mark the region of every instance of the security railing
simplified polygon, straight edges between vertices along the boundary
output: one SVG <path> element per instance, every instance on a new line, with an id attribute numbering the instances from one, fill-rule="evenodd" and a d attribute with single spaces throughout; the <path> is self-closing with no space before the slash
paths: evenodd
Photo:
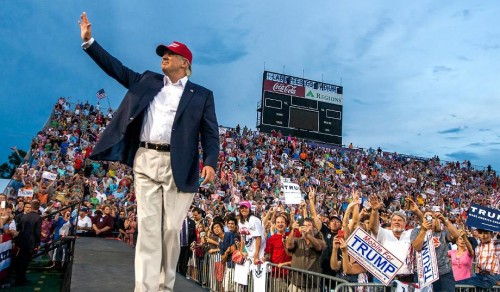
<path id="1" fill-rule="evenodd" d="M 285 266 L 281 267 L 275 264 L 270 263 L 256 267 L 263 270 L 255 276 L 250 269 L 250 259 L 242 265 L 237 265 L 230 261 L 223 263 L 219 254 L 208 254 L 205 249 L 199 249 L 194 251 L 193 255 L 189 262 L 188 267 L 187 277 L 210 291 L 217 292 L 244 292 L 257 291 L 262 292 L 266 291 L 279 292 L 353 292 L 359 291 L 380 292 L 396 291 L 396 284 L 393 282 L 389 287 L 379 283 L 351 283 L 343 279 L 323 274 Z M 468 292 L 485 291 L 470 285 L 456 285 L 456 291 L 463 292 Z M 487 291 L 500 292 L 500 286 L 495 286 Z M 415 291 L 415 288 L 409 285 L 408 291 Z"/>

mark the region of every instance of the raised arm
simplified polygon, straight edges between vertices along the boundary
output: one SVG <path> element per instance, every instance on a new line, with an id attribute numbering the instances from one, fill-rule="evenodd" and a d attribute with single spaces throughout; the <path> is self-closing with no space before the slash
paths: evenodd
<path id="1" fill-rule="evenodd" d="M 379 224 L 380 226 L 379 219 L 379 210 L 382 204 L 381 204 L 380 200 L 377 195 L 372 195 L 370 198 L 370 204 L 371 212 L 369 222 L 370 229 L 375 237 L 377 237 L 379 230 Z"/>
<path id="2" fill-rule="evenodd" d="M 92 37 L 91 24 L 85 11 L 80 16 L 79 26 L 80 26 L 82 40 L 84 43 L 84 47 L 85 51 L 104 72 L 116 80 L 126 88 L 129 89 L 132 85 L 140 80 L 141 74 L 137 73 L 125 66 L 117 59 L 111 55 L 98 44 Z"/>
<path id="3" fill-rule="evenodd" d="M 421 227 L 417 236 L 411 243 L 412 246 L 415 250 L 420 252 L 422 249 L 425 238 L 427 231 L 431 229 L 432 227 L 432 221 L 427 221 L 426 219 L 423 223 L 422 221 Z"/>
<path id="4" fill-rule="evenodd" d="M 423 219 L 423 214 L 419 208 L 418 207 L 418 206 L 411 198 L 407 197 L 406 199 L 408 202 L 409 206 L 409 210 L 414 214 L 415 214 L 420 221 Z"/>
<path id="5" fill-rule="evenodd" d="M 339 271 L 341 267 L 342 262 L 338 260 L 338 255 L 340 244 L 340 243 L 337 237 L 335 237 L 333 242 L 332 253 L 330 259 L 330 268 L 335 271 Z"/>
<path id="6" fill-rule="evenodd" d="M 315 225 L 316 229 L 321 230 L 322 224 L 320 219 L 318 218 L 315 203 L 315 195 L 316 193 L 314 188 L 310 186 L 310 190 L 308 195 L 310 204 L 310 208 L 311 216 L 314 222 L 314 227 Z"/>
<path id="7" fill-rule="evenodd" d="M 436 212 L 435 215 L 444 225 L 448 231 L 451 238 L 449 239 L 457 239 L 459 236 L 460 238 L 460 233 L 454 225 L 454 224 L 451 223 L 448 218 L 445 217 L 442 213 L 438 212 Z"/>

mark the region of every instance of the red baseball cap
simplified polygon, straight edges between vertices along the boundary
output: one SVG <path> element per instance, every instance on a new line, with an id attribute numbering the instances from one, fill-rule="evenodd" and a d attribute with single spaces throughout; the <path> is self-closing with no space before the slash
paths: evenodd
<path id="1" fill-rule="evenodd" d="M 157 47 L 156 50 L 157 55 L 161 57 L 163 57 L 166 52 L 166 51 L 170 51 L 174 53 L 182 56 L 187 59 L 191 64 L 192 62 L 192 54 L 188 47 L 184 44 L 176 41 L 173 42 L 167 46 L 162 44 Z"/>

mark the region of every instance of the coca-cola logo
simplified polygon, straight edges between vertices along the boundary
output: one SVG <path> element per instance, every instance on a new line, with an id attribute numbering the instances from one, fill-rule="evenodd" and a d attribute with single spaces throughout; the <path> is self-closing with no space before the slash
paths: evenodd
<path id="1" fill-rule="evenodd" d="M 279 83 L 275 83 L 273 86 L 273 91 L 282 93 L 287 94 L 295 95 L 297 90 L 297 86 L 284 84 Z"/>

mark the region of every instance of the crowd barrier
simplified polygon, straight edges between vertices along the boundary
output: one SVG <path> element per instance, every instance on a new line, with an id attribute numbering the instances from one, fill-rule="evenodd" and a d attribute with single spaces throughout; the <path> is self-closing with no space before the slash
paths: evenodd
<path id="1" fill-rule="evenodd" d="M 388 286 L 378 283 L 351 283 L 343 279 L 319 273 L 293 268 L 286 266 L 280 267 L 269 262 L 266 274 L 265 291 L 288 292 L 354 292 L 358 291 L 375 292 L 380 292 L 397 291 L 396 285 Z M 254 289 L 255 283 L 252 273 L 247 273 L 246 285 L 239 284 L 235 278 L 235 263 L 228 264 L 221 261 L 220 255 L 216 254 L 200 253 L 195 251 L 188 265 L 187 277 L 210 291 L 217 292 L 249 292 L 254 291 L 265 292 L 260 289 Z M 470 285 L 456 285 L 456 291 L 463 292 L 474 292 L 485 291 Z M 495 286 L 487 291 L 500 292 L 500 286 Z M 415 291 L 413 287 L 409 286 L 407 292 Z"/>

